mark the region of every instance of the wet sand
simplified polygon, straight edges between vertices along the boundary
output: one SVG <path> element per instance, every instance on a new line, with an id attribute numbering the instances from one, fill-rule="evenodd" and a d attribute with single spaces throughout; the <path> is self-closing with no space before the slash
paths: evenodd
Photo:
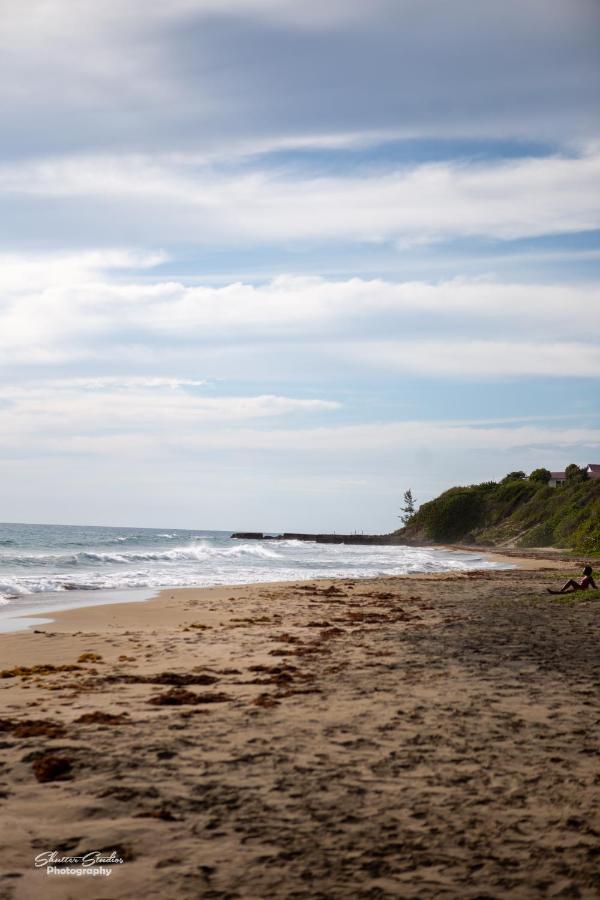
<path id="1" fill-rule="evenodd" d="M 570 604 L 545 595 L 545 587 L 574 572 L 572 563 L 552 562 L 544 572 L 538 559 L 525 570 L 166 591 L 148 603 L 108 605 L 54 614 L 52 623 L 28 632 L 0 636 L 2 700 L 0 794 L 0 898 L 127 900 L 131 898 L 291 898 L 334 900 L 338 898 L 527 898 L 600 896 L 600 657 L 597 638 L 600 601 L 583 594 Z M 108 878 L 49 875 L 33 866 L 35 855 L 52 850 L 69 857 L 96 850 L 115 851 L 125 860 Z"/>

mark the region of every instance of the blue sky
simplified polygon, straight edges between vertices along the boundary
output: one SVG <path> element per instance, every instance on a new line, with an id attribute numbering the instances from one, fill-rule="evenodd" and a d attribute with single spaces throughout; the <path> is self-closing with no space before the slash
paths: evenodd
<path id="1" fill-rule="evenodd" d="M 410 486 L 420 502 L 453 485 L 497 478 L 511 470 L 600 461 L 599 312 L 600 254 L 600 11 L 594 0 L 513 0 L 491 5 L 468 0 L 378 0 L 363 5 L 344 0 L 173 0 L 150 6 L 138 0 L 26 0 L 4 12 L 0 101 L 5 139 L 0 154 L 0 466 L 4 520 L 229 528 L 386 531 L 396 526 L 403 491 Z"/>

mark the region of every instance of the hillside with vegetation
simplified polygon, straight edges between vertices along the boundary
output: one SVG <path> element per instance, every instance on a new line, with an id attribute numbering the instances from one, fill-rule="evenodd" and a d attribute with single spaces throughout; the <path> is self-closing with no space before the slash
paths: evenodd
<path id="1" fill-rule="evenodd" d="M 586 554 L 600 555 L 600 479 L 589 479 L 584 471 L 574 464 L 566 468 L 567 481 L 554 487 L 549 485 L 550 471 L 538 468 L 527 477 L 524 472 L 512 472 L 500 481 L 449 489 L 433 500 L 425 503 L 415 512 L 404 517 L 405 526 L 394 535 L 410 543 L 457 543 L 503 547 L 540 548 L 566 548 Z"/>

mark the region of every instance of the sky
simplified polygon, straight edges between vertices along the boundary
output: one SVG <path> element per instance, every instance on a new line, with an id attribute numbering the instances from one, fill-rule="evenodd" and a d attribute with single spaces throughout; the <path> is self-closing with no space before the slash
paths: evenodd
<path id="1" fill-rule="evenodd" d="M 385 532 L 396 528 L 406 488 L 422 503 L 451 486 L 499 479 L 509 471 L 600 462 L 600 8 L 595 0 L 453 0 L 167 0 L 152 5 L 141 0 L 0 0 L 0 483 L 0 520 L 212 529 Z"/>

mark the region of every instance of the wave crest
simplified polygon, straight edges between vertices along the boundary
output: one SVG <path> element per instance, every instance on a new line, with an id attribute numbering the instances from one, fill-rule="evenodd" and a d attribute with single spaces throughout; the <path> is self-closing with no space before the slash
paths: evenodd
<path id="1" fill-rule="evenodd" d="M 280 555 L 269 548 L 258 545 L 244 544 L 232 547 L 212 547 L 205 542 L 186 546 L 162 549 L 112 551 L 82 551 L 72 554 L 29 554 L 5 558 L 4 563 L 22 567 L 47 566 L 75 566 L 92 563 L 107 564 L 126 564 L 140 562 L 152 562 L 201 561 L 212 558 L 233 558 L 246 556 L 264 559 L 279 559 Z"/>

